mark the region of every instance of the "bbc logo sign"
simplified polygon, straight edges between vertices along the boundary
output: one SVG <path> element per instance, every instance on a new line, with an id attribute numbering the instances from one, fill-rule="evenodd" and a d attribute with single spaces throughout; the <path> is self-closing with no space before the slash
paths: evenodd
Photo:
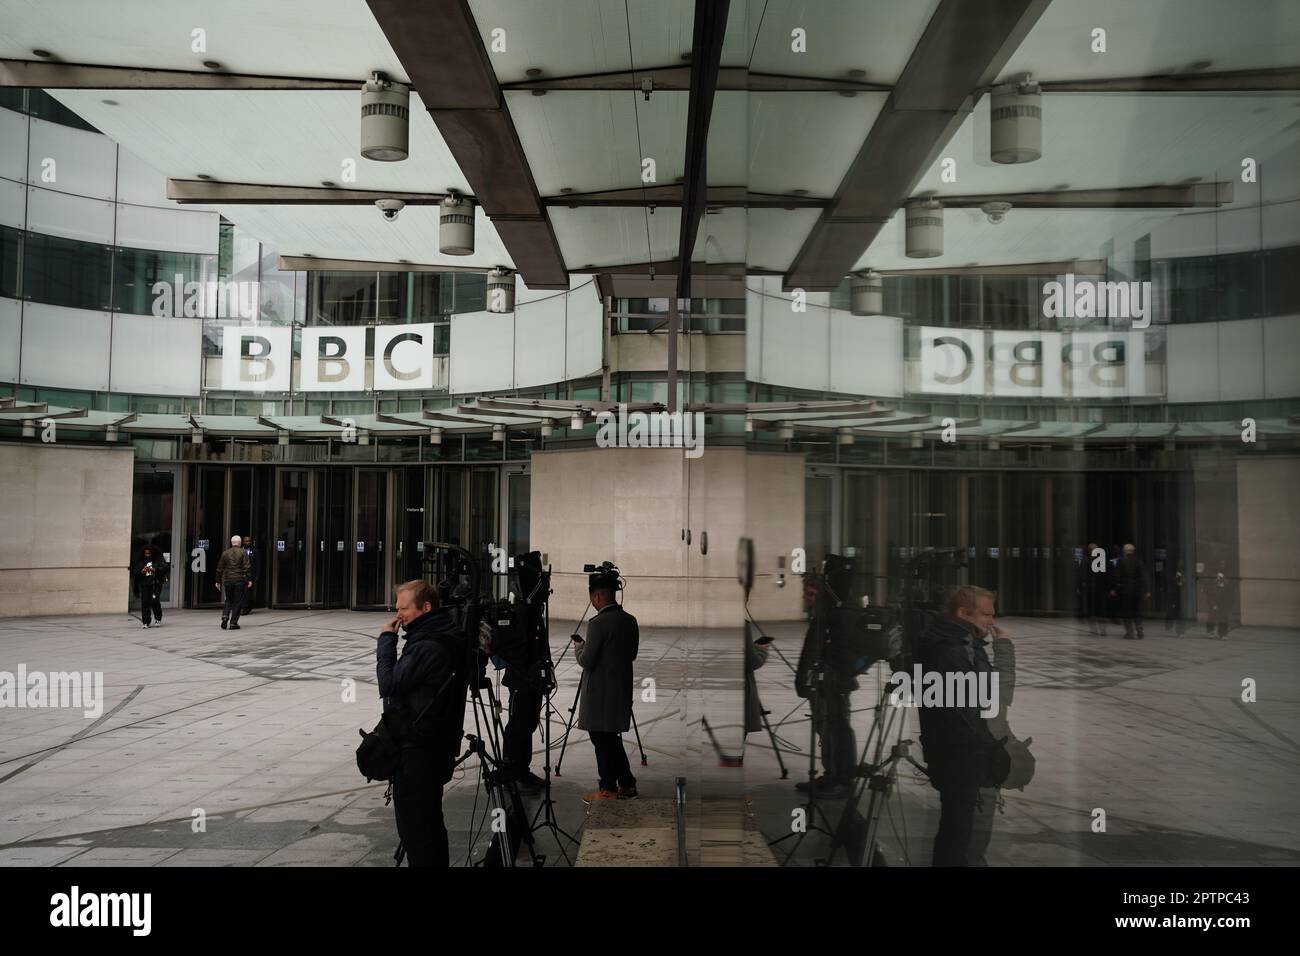
<path id="1" fill-rule="evenodd" d="M 920 328 L 919 392 L 994 397 L 1139 397 L 1147 394 L 1144 332 L 1138 331 L 1035 332 L 926 327 Z"/>
<path id="2" fill-rule="evenodd" d="M 373 327 L 374 343 L 369 356 L 366 349 L 367 326 L 309 327 L 301 329 L 301 351 L 297 390 L 307 392 L 390 391 L 435 388 L 434 327 L 433 323 Z M 293 360 L 293 330 L 288 327 L 227 327 L 223 329 L 222 390 L 268 392 L 290 390 Z"/>

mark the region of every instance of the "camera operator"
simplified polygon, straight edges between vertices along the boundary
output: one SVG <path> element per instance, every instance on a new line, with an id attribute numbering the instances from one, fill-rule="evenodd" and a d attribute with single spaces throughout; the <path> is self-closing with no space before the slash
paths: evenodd
<path id="1" fill-rule="evenodd" d="M 920 707 L 921 740 L 931 784 L 940 794 L 941 816 L 934 844 L 933 866 L 968 866 L 977 810 L 988 817 L 987 826 L 991 827 L 991 802 L 997 798 L 995 790 L 1006 778 L 1011 763 L 1003 745 L 994 737 L 977 704 L 958 708 L 955 701 L 947 700 L 937 707 Z M 994 594 L 975 586 L 959 586 L 950 594 L 945 607 L 945 614 L 926 629 L 916 650 L 916 658 L 925 672 L 943 674 L 946 686 L 949 673 L 987 673 L 992 681 L 995 673 L 986 651 L 986 635 L 1001 636 L 994 624 Z M 986 834 L 980 841 L 987 844 Z"/>
<path id="2" fill-rule="evenodd" d="M 540 668 L 544 659 L 539 653 L 546 646 L 538 642 L 529 642 L 530 659 L 522 666 L 506 663 L 502 684 L 510 690 L 508 706 L 508 720 L 503 732 L 502 755 L 507 777 L 516 783 L 522 792 L 535 793 L 545 788 L 547 782 L 530 769 L 533 752 L 533 736 L 540 723 L 541 711 L 545 698 L 545 685 L 540 676 Z"/>
<path id="3" fill-rule="evenodd" d="M 621 734 L 629 729 L 632 709 L 633 679 L 632 662 L 636 659 L 639 647 L 639 631 L 636 619 L 615 601 L 619 580 L 617 570 L 605 568 L 589 575 L 589 597 L 596 614 L 589 623 L 587 640 L 583 641 L 575 635 L 575 658 L 585 673 L 577 725 L 588 733 L 595 751 L 599 780 L 599 789 L 584 796 L 584 801 L 633 798 L 637 797 L 636 778 L 632 775 Z"/>
<path id="4" fill-rule="evenodd" d="M 437 593 L 429 583 L 418 580 L 399 585 L 396 592 L 396 616 L 377 639 L 377 685 L 401 749 L 397 771 L 393 778 L 393 797 L 398 834 L 413 867 L 445 867 L 449 865 L 448 836 L 442 812 L 443 787 L 451 778 L 462 737 L 467 684 L 467 643 L 459 623 L 449 609 L 440 609 Z M 406 633 L 401 657 L 397 657 L 398 627 Z"/>
<path id="5" fill-rule="evenodd" d="M 820 741 L 823 774 L 815 782 L 816 792 L 824 797 L 842 796 L 854 782 L 857 765 L 856 739 L 850 722 L 851 692 L 859 687 L 853 672 L 844 666 L 836 629 L 828 620 L 836 602 L 833 597 L 833 585 L 837 584 L 847 594 L 847 583 L 841 569 L 832 583 L 827 577 L 810 575 L 804 579 L 803 598 L 810 620 L 797 668 L 796 693 L 806 699 L 816 698 L 812 724 Z M 797 791 L 806 792 L 811 786 L 807 780 L 794 784 Z M 818 663 L 822 679 L 816 687 L 812 683 L 817 676 Z"/>

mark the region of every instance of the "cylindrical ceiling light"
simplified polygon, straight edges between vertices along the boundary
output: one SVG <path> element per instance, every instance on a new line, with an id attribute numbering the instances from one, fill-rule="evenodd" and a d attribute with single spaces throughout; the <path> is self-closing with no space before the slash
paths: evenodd
<path id="1" fill-rule="evenodd" d="M 370 439 L 369 431 L 359 430 L 357 434 L 357 441 L 359 445 L 364 446 L 369 445 Z"/>
<path id="2" fill-rule="evenodd" d="M 512 271 L 503 267 L 496 267 L 488 272 L 486 284 L 487 311 L 494 313 L 508 313 L 514 311 L 515 303 L 515 277 Z"/>
<path id="3" fill-rule="evenodd" d="M 584 426 L 584 416 L 582 412 L 579 411 L 572 414 L 570 422 L 570 428 L 574 430 L 581 430 Z"/>
<path id="4" fill-rule="evenodd" d="M 442 444 L 443 430 L 435 427 L 430 429 L 429 434 L 430 443 L 435 446 L 439 446 Z"/>
<path id="5" fill-rule="evenodd" d="M 778 434 L 780 439 L 787 441 L 792 440 L 794 436 L 794 427 L 792 422 L 787 421 L 779 423 Z"/>
<path id="6" fill-rule="evenodd" d="M 461 196 L 453 190 L 440 202 L 439 227 L 439 250 L 442 254 L 460 256 L 473 254 L 475 246 L 475 225 L 474 206 L 472 201 Z"/>
<path id="7" fill-rule="evenodd" d="M 36 433 L 36 424 L 35 419 L 28 418 L 22 421 L 21 432 L 22 438 L 34 438 Z"/>
<path id="8" fill-rule="evenodd" d="M 1035 161 L 1042 156 L 1042 124 L 1041 91 L 1038 85 L 1030 80 L 1028 73 L 1011 82 L 993 88 L 990 112 L 991 124 L 990 142 L 992 161 L 1002 164 L 1017 164 Z"/>
<path id="9" fill-rule="evenodd" d="M 1000 450 L 1000 443 L 999 439 L 995 437 L 990 437 L 987 443 L 987 447 L 989 451 L 996 451 Z"/>
<path id="10" fill-rule="evenodd" d="M 913 449 L 922 449 L 924 446 L 924 440 L 923 435 L 919 432 L 914 432 L 910 437 L 910 447 Z"/>
<path id="11" fill-rule="evenodd" d="M 550 420 L 546 420 L 541 423 L 540 432 L 542 438 L 550 438 L 553 434 L 554 428 L 553 424 Z"/>
<path id="12" fill-rule="evenodd" d="M 502 425 L 494 425 L 492 429 L 491 438 L 492 442 L 504 443 L 506 436 L 506 428 Z"/>
<path id="13" fill-rule="evenodd" d="M 280 430 L 277 434 L 277 442 L 279 446 L 288 446 L 290 443 L 290 436 L 288 430 Z"/>
<path id="14" fill-rule="evenodd" d="M 203 439 L 203 432 L 201 428 L 193 428 L 191 432 L 191 443 L 196 445 L 201 443 Z"/>
<path id="15" fill-rule="evenodd" d="M 842 446 L 854 445 L 854 435 L 850 429 L 846 428 L 837 429 L 837 443 Z"/>
<path id="16" fill-rule="evenodd" d="M 857 316 L 878 315 L 883 314 L 883 280 L 880 274 L 871 269 L 860 273 L 853 274 L 850 278 L 850 307 L 852 314 Z"/>
<path id="17" fill-rule="evenodd" d="M 381 73 L 375 71 L 362 87 L 360 150 L 362 156 L 371 160 L 388 162 L 404 160 L 409 156 L 409 87 L 389 80 Z"/>
<path id="18" fill-rule="evenodd" d="M 943 206 L 935 199 L 916 201 L 907 205 L 905 213 L 905 250 L 908 258 L 931 258 L 943 255 Z"/>
<path id="19" fill-rule="evenodd" d="M 753 415 L 746 415 L 744 424 L 746 433 L 753 433 L 755 425 Z"/>
<path id="20" fill-rule="evenodd" d="M 119 427 L 115 424 L 109 424 L 106 429 L 106 440 L 110 442 L 116 442 L 119 438 Z"/>

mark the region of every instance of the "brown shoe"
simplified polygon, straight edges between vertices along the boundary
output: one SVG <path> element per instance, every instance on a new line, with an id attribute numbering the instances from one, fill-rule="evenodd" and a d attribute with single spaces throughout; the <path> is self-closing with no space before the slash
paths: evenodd
<path id="1" fill-rule="evenodd" d="M 620 798 L 617 792 L 601 788 L 597 790 L 583 795 L 583 802 L 588 805 L 595 801 L 608 800 L 614 800 Z"/>

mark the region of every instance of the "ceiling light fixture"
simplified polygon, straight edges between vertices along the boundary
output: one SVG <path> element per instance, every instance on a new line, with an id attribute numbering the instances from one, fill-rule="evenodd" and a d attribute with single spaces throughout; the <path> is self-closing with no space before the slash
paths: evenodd
<path id="1" fill-rule="evenodd" d="M 932 258 L 943 255 L 943 206 L 938 200 L 926 199 L 908 203 L 905 212 L 905 251 L 908 258 Z"/>
<path id="2" fill-rule="evenodd" d="M 850 310 L 853 315 L 862 316 L 883 314 L 883 279 L 879 273 L 870 269 L 850 275 Z"/>
<path id="3" fill-rule="evenodd" d="M 374 71 L 362 88 L 360 151 L 362 156 L 371 160 L 388 162 L 405 160 L 409 154 L 409 88 L 402 84 L 391 81 L 382 72 Z"/>
<path id="4" fill-rule="evenodd" d="M 446 197 L 441 201 L 439 211 L 439 250 L 442 254 L 459 256 L 473 254 L 475 246 L 475 219 L 473 202 L 460 195 L 457 189 L 449 189 Z"/>
<path id="5" fill-rule="evenodd" d="M 486 284 L 487 311 L 493 313 L 509 313 L 514 311 L 515 303 L 515 277 L 513 271 L 499 265 L 488 272 Z"/>
<path id="6" fill-rule="evenodd" d="M 1042 120 L 1041 89 L 1031 78 L 1031 74 L 1025 73 L 1004 84 L 993 87 L 990 113 L 990 144 L 992 161 L 1002 164 L 1020 164 L 1034 161 L 1042 157 Z"/>

